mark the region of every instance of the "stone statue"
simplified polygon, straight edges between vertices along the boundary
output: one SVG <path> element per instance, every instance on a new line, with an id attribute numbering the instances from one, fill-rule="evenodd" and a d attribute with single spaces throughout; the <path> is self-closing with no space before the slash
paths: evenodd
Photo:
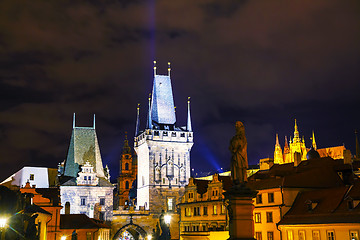
<path id="1" fill-rule="evenodd" d="M 236 131 L 236 135 L 232 137 L 231 141 L 230 142 L 229 151 L 230 149 L 232 155 L 231 162 L 231 174 L 233 182 L 236 184 L 247 182 L 247 171 L 248 167 L 247 152 L 247 140 L 245 134 L 245 129 L 243 123 L 239 121 L 237 121 L 235 125 Z"/>

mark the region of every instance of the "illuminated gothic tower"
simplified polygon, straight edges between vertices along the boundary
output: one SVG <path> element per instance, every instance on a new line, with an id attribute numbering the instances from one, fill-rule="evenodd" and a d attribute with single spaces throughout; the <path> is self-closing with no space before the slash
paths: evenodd
<path id="1" fill-rule="evenodd" d="M 295 118 L 294 135 L 294 136 L 292 140 L 290 138 L 290 156 L 291 162 L 294 162 L 294 156 L 295 152 L 296 152 L 300 153 L 301 157 L 301 160 L 306 160 L 307 158 L 306 159 L 307 150 L 305 146 L 305 142 L 304 137 L 302 140 L 299 136 L 299 133 L 296 120 Z"/>
<path id="2" fill-rule="evenodd" d="M 128 142 L 127 135 L 125 135 L 124 145 L 123 147 L 122 154 L 120 162 L 120 171 L 118 179 L 118 190 L 119 202 L 119 206 L 123 206 L 128 205 L 128 200 L 129 192 L 133 182 L 136 178 L 137 171 L 137 167 L 136 156 L 133 157 L 130 146 L 129 146 Z"/>
<path id="3" fill-rule="evenodd" d="M 177 125 L 174 104 L 170 75 L 170 62 L 168 69 L 168 75 L 156 75 L 156 62 L 154 62 L 154 77 L 152 93 L 149 99 L 149 107 L 147 123 L 144 131 L 139 132 L 139 111 L 138 114 L 134 144 L 134 147 L 138 157 L 137 206 L 140 208 L 144 207 L 155 213 L 160 213 L 162 209 L 166 211 L 174 211 L 175 207 L 183 193 L 186 185 L 190 176 L 190 151 L 193 145 L 193 134 L 191 125 L 190 110 L 190 98 L 188 101 L 188 108 L 187 125 L 181 127 Z"/>

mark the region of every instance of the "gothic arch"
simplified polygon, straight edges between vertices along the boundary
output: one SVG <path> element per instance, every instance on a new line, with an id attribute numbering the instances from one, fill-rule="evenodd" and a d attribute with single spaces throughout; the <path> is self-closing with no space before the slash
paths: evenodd
<path id="1" fill-rule="evenodd" d="M 120 228 L 116 233 L 113 238 L 113 240 L 118 240 L 121 236 L 121 234 L 125 231 L 129 232 L 136 240 L 145 240 L 147 235 L 146 231 L 143 228 L 138 225 L 133 223 L 129 223 Z"/>

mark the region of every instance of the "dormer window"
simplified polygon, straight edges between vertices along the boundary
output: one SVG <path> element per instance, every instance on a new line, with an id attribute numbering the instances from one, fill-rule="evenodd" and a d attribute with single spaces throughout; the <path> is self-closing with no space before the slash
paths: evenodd
<path id="1" fill-rule="evenodd" d="M 314 210 L 318 204 L 317 202 L 314 202 L 310 200 L 308 200 L 304 203 L 307 205 L 307 210 L 310 211 Z"/>

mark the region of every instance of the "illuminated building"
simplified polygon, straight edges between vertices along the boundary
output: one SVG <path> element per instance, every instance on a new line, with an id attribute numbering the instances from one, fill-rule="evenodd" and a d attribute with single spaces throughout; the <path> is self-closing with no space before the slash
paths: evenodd
<path id="1" fill-rule="evenodd" d="M 305 143 L 305 139 L 299 137 L 299 133 L 297 123 L 295 119 L 294 136 L 290 140 L 288 144 L 287 139 L 285 135 L 285 141 L 284 150 L 283 152 L 278 138 L 278 134 L 276 134 L 276 140 L 274 152 L 274 164 L 281 164 L 293 162 L 295 161 L 295 152 L 299 153 L 302 161 L 307 159 L 306 156 L 307 152 L 311 149 L 306 148 Z M 320 157 L 330 157 L 334 159 L 344 159 L 344 152 L 347 149 L 343 146 L 338 146 L 318 149 L 316 144 L 314 131 L 312 134 L 312 145 L 315 150 L 320 154 Z"/>
<path id="2" fill-rule="evenodd" d="M 12 186 L 23 187 L 28 183 L 33 187 L 41 188 L 45 188 L 54 187 L 57 183 L 57 169 L 53 168 L 41 167 L 24 167 L 3 181 L 0 185 L 3 185 L 8 187 L 11 188 Z"/>
<path id="3" fill-rule="evenodd" d="M 264 169 L 259 171 L 249 178 L 248 186 L 258 191 L 258 196 L 254 199 L 255 207 L 254 213 L 255 235 L 256 239 L 281 239 L 280 233 L 276 225 L 291 207 L 298 194 L 304 191 L 315 190 L 344 186 L 352 183 L 354 176 L 352 169 L 351 161 L 345 160 L 336 160 L 328 157 L 322 158 L 309 159 L 305 161 L 295 161 L 294 163 L 280 164 L 275 164 L 269 169 Z"/>
<path id="4" fill-rule="evenodd" d="M 124 145 L 120 162 L 120 168 L 118 180 L 118 188 L 119 206 L 128 206 L 129 204 L 129 192 L 133 182 L 136 178 L 137 170 L 137 164 L 136 155 L 133 157 L 130 146 L 129 146 L 127 138 L 127 135 L 125 135 Z"/>
<path id="5" fill-rule="evenodd" d="M 145 129 L 141 132 L 140 127 L 139 107 L 137 113 L 136 128 L 134 142 L 134 147 L 137 157 L 137 204 L 136 209 L 131 207 L 126 211 L 120 208 L 114 212 L 114 219 L 112 223 L 112 227 L 115 233 L 115 238 L 119 237 L 126 231 L 132 235 L 140 236 L 144 238 L 147 234 L 151 234 L 153 229 L 156 229 L 156 225 L 159 221 L 159 217 L 163 210 L 171 215 L 170 231 L 172 238 L 177 239 L 179 235 L 179 216 L 176 210 L 176 205 L 180 202 L 180 198 L 184 193 L 186 185 L 190 176 L 190 152 L 193 145 L 193 136 L 190 113 L 190 98 L 188 102 L 187 122 L 186 126 L 181 126 L 177 125 L 173 95 L 170 74 L 170 62 L 167 75 L 158 75 L 154 65 L 154 74 L 152 94 L 149 98 L 149 107 L 147 117 L 147 121 Z"/>
<path id="6" fill-rule="evenodd" d="M 62 206 L 61 213 L 76 214 L 85 214 L 91 218 L 96 218 L 102 220 L 111 221 L 113 212 L 113 185 L 109 182 L 110 176 L 107 168 L 103 168 L 101 156 L 95 128 L 95 115 L 94 118 L 94 123 L 92 127 L 75 127 L 75 115 L 74 113 L 73 129 L 67 158 L 64 165 L 64 169 L 60 169 L 62 175 L 59 177 L 61 201 Z"/>
<path id="7" fill-rule="evenodd" d="M 179 225 L 180 225 L 180 239 L 226 239 L 230 237 L 227 229 L 227 211 L 223 201 L 224 198 L 222 193 L 227 190 L 232 186 L 232 182 L 229 176 L 220 176 L 216 174 L 212 176 L 212 180 L 204 180 L 191 178 L 188 185 L 186 187 L 185 193 L 179 206 L 181 214 Z"/>
<path id="8" fill-rule="evenodd" d="M 293 163 L 266 165 L 269 168 L 262 168 L 248 179 L 247 185 L 251 188 L 258 191 L 257 197 L 253 199 L 255 208 L 254 211 L 254 226 L 256 239 L 286 239 L 277 228 L 277 225 L 292 206 L 298 195 L 303 192 L 339 187 L 344 187 L 354 183 L 354 176 L 353 169 L 357 169 L 356 165 L 352 164 L 351 159 L 339 160 L 335 160 L 329 157 L 324 158 L 310 158 L 304 161 L 300 158 Z M 187 187 L 182 202 L 179 206 L 181 210 L 180 232 L 181 239 L 220 239 L 220 237 L 213 234 L 222 232 L 227 221 L 227 215 L 213 214 L 213 205 L 219 205 L 216 211 L 219 213 L 219 209 L 223 203 L 222 193 L 231 187 L 231 181 L 229 176 L 221 176 L 213 175 L 213 181 L 196 179 L 192 179 Z M 308 157 L 315 156 L 317 154 L 308 154 Z M 207 227 L 212 224 L 218 228 L 211 227 Z"/>
<path id="9" fill-rule="evenodd" d="M 301 240 L 310 239 L 316 240 L 325 239 L 329 240 L 342 239 L 358 240 L 360 231 L 360 183 L 357 179 L 353 184 L 339 187 L 312 191 L 306 191 L 299 194 L 291 208 L 285 215 L 278 225 L 284 240 L 292 240 L 297 239 Z"/>

